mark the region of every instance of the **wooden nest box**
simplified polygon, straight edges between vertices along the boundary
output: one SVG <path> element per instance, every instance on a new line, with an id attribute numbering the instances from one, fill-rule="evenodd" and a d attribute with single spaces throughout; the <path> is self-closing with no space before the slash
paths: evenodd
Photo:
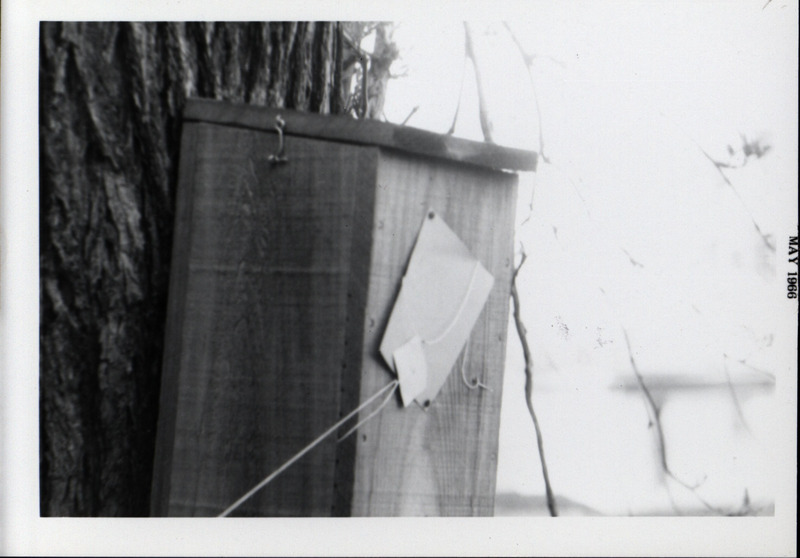
<path id="1" fill-rule="evenodd" d="M 353 409 L 394 379 L 378 349 L 421 225 L 432 208 L 495 279 L 488 298 L 468 337 L 469 351 L 461 354 L 432 405 L 404 407 L 396 393 L 381 412 L 340 443 L 335 435 L 327 438 L 236 510 L 238 516 L 304 516 L 493 515 L 500 410 L 513 256 L 513 236 L 518 170 L 535 170 L 535 154 L 384 123 L 192 99 L 184 113 L 159 422 L 152 496 L 153 516 L 215 516 Z M 477 379 L 492 389 L 475 389 Z"/>

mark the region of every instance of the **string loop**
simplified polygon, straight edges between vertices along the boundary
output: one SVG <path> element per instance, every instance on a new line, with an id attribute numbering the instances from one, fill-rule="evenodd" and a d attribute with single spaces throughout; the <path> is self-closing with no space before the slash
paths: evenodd
<path id="1" fill-rule="evenodd" d="M 467 360 L 467 356 L 469 347 L 469 338 L 466 344 L 462 358 L 460 370 L 462 379 L 463 382 L 468 389 L 473 390 L 478 388 L 485 389 L 491 392 L 492 388 L 478 380 L 477 378 L 473 378 L 472 383 L 468 382 L 465 372 L 465 364 Z"/>

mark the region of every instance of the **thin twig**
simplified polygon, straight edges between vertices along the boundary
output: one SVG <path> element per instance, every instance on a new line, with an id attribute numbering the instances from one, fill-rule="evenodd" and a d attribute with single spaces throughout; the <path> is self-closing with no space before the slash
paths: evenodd
<path id="1" fill-rule="evenodd" d="M 730 392 L 731 398 L 739 419 L 744 427 L 752 437 L 753 433 L 749 426 L 749 425 L 744 416 L 740 401 L 733 384 L 727 364 L 729 358 L 727 354 L 723 352 L 723 366 L 726 378 L 727 386 Z"/>
<path id="2" fill-rule="evenodd" d="M 535 109 L 537 114 L 539 147 L 538 152 L 539 157 L 543 162 L 551 165 L 558 169 L 567 179 L 570 183 L 575 193 L 582 203 L 588 217 L 591 218 L 591 214 L 586 203 L 575 182 L 565 171 L 558 166 L 553 164 L 551 160 L 545 153 L 545 144 L 543 130 L 543 121 L 540 106 L 539 97 L 533 72 L 533 65 L 537 56 L 528 53 L 508 23 L 504 21 L 503 24 L 515 44 L 526 67 L 533 96 Z M 520 228 L 531 219 L 533 207 L 533 193 L 529 205 L 529 215 L 520 223 Z"/>
<path id="3" fill-rule="evenodd" d="M 708 154 L 703 148 L 698 145 L 699 149 L 703 154 L 714 166 L 725 182 L 731 189 L 749 216 L 755 229 L 769 250 L 775 252 L 776 247 L 775 246 L 770 239 L 769 236 L 762 232 L 762 230 L 736 188 L 727 176 L 723 170 L 723 168 L 730 168 L 730 166 L 717 161 Z"/>
<path id="4" fill-rule="evenodd" d="M 503 24 L 516 46 L 525 64 L 527 69 L 532 91 L 534 97 L 534 101 L 539 127 L 539 156 L 546 164 L 551 162 L 544 152 L 544 144 L 542 120 L 538 95 L 533 74 L 533 64 L 536 56 L 528 54 L 508 23 L 504 21 Z"/>
<path id="5" fill-rule="evenodd" d="M 464 24 L 466 47 L 466 54 L 472 62 L 476 79 L 479 107 L 479 115 L 480 123 L 484 139 L 488 143 L 494 143 L 492 135 L 492 124 L 488 114 L 488 109 L 487 105 L 482 73 L 476 58 L 470 25 L 465 20 Z"/>
<path id="6" fill-rule="evenodd" d="M 463 64 L 458 97 L 455 111 L 450 129 L 446 133 L 446 135 L 452 135 L 454 134 L 460 110 L 461 101 L 463 96 L 463 92 L 466 70 L 468 54 L 467 47 L 467 40 L 465 35 L 465 47 Z M 467 32 L 465 28 L 465 34 Z"/>
<path id="7" fill-rule="evenodd" d="M 735 360 L 740 364 L 754 371 L 763 375 L 774 383 L 776 379 L 774 374 L 766 370 L 754 366 L 748 362 L 746 358 Z"/>
<path id="8" fill-rule="evenodd" d="M 691 485 L 676 476 L 668 465 L 665 438 L 662 425 L 660 418 L 660 409 L 646 384 L 642 375 L 639 370 L 634 358 L 632 349 L 626 328 L 621 326 L 625 339 L 631 366 L 639 386 L 645 399 L 650 419 L 650 426 L 654 428 L 657 436 L 658 450 L 662 469 L 665 475 L 691 492 L 700 503 L 707 509 L 719 515 L 726 515 L 725 511 L 713 506 L 698 494 L 697 490 L 702 482 L 695 485 Z"/>
<path id="9" fill-rule="evenodd" d="M 657 438 L 660 461 L 663 469 L 668 472 L 669 468 L 667 461 L 663 430 L 660 420 L 660 408 L 656 403 L 641 374 L 636 364 L 633 354 L 627 331 L 623 326 L 622 330 L 625 338 L 630 363 L 638 384 L 644 396 L 649 417 L 650 417 L 650 426 L 655 428 L 657 434 Z"/>
<path id="10" fill-rule="evenodd" d="M 732 191 L 750 218 L 753 225 L 756 231 L 766 246 L 771 252 L 775 252 L 776 248 L 769 235 L 764 233 L 747 205 L 744 201 L 739 192 L 723 170 L 725 168 L 737 168 L 727 164 L 716 160 L 688 133 L 679 125 L 671 119 L 662 111 L 658 111 L 660 115 L 674 126 L 694 144 L 714 167 L 720 175 L 726 184 Z M 743 148 L 747 146 L 746 140 Z M 760 158 L 761 154 L 756 156 Z"/>
<path id="11" fill-rule="evenodd" d="M 640 262 L 634 259 L 631 255 L 626 249 L 622 248 L 620 248 L 622 251 L 628 258 L 631 264 L 635 267 L 644 268 L 644 265 Z"/>
<path id="12" fill-rule="evenodd" d="M 419 105 L 416 105 L 410 112 L 406 118 L 402 121 L 401 126 L 406 125 L 407 123 L 411 118 L 419 109 Z"/>
<path id="13" fill-rule="evenodd" d="M 514 310 L 513 314 L 516 327 L 521 344 L 525 363 L 525 390 L 526 404 L 534 425 L 545 487 L 547 504 L 550 515 L 555 518 L 558 514 L 556 501 L 550 482 L 543 446 L 543 439 L 540 426 L 534 410 L 532 401 L 533 383 L 533 361 L 527 338 L 527 331 L 522 321 L 519 296 L 516 286 L 516 280 L 519 272 L 526 260 L 526 255 L 523 248 L 521 261 L 514 271 L 511 283 L 511 294 Z"/>

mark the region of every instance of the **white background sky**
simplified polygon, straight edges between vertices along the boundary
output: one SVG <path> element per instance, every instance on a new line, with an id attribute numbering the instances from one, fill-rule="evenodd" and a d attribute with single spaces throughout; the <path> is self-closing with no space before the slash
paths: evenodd
<path id="1" fill-rule="evenodd" d="M 756 2 L 688 4 L 609 2 L 532 5 L 526 15 L 510 22 L 527 53 L 535 56 L 533 75 L 541 122 L 529 78 L 511 37 L 499 22 L 472 23 L 497 143 L 538 151 L 540 125 L 545 153 L 553 164 L 541 163 L 535 176 L 522 176 L 518 225 L 530 213 L 528 203 L 535 188 L 532 220 L 517 230 L 530 258 L 520 276 L 524 316 L 536 363 L 536 402 L 550 450 L 550 470 L 556 491 L 611 514 L 668 507 L 661 485 L 642 398 L 611 394 L 606 387 L 632 378 L 622 327 L 628 331 L 638 365 L 647 380 L 672 375 L 697 383 L 725 383 L 725 365 L 733 380 L 770 381 L 782 356 L 774 338 L 792 333 L 779 318 L 787 303 L 775 279 L 785 278 L 786 235 L 797 220 L 796 53 L 790 46 L 796 29 L 796 8 L 780 2 L 765 6 Z M 769 448 L 777 418 L 768 402 L 755 398 L 743 411 L 757 438 L 733 435 L 730 402 L 708 394 L 672 405 L 669 414 L 671 464 L 692 479 L 709 477 L 702 494 L 719 505 L 740 503 L 745 487 L 755 500 L 780 491 L 770 468 L 777 456 Z M 390 83 L 385 114 L 390 121 L 402 121 L 416 105 L 420 107 L 408 123 L 443 133 L 452 125 L 464 64 L 462 23 L 403 21 L 395 33 L 408 76 Z M 521 350 L 512 333 L 506 370 L 498 490 L 543 493 L 532 429 L 524 404 Z M 726 148 L 741 149 L 741 134 L 772 147 L 765 157 L 727 174 L 737 192 L 730 188 L 701 150 L 721 161 L 741 161 Z M 474 78 L 468 65 L 456 134 L 481 140 Z M 768 250 L 752 221 L 777 244 L 777 252 Z M 691 436 L 697 429 L 707 431 L 707 437 Z M 766 374 L 734 362 L 742 360 Z"/>
<path id="2" fill-rule="evenodd" d="M 611 327 L 616 317 L 648 347 L 642 366 L 708 369 L 718 364 L 716 351 L 698 351 L 709 344 L 724 343 L 730 356 L 750 356 L 754 340 L 775 328 L 773 313 L 764 311 L 773 294 L 765 288 L 783 268 L 764 247 L 753 227 L 748 210 L 766 233 L 773 235 L 785 253 L 785 216 L 792 225 L 796 186 L 796 54 L 788 46 L 795 27 L 792 9 L 749 3 L 652 4 L 612 2 L 532 5 L 528 21 L 513 21 L 516 34 L 537 57 L 534 70 L 542 117 L 545 151 L 554 165 L 541 164 L 536 176 L 523 177 L 522 202 L 530 195 L 530 183 L 537 185 L 533 221 L 518 232 L 532 259 L 527 276 L 539 315 L 547 305 L 547 312 L 580 313 L 584 322 Z M 390 84 L 386 113 L 389 120 L 401 121 L 415 105 L 421 107 L 408 123 L 441 132 L 451 126 L 463 63 L 463 33 L 459 21 L 445 25 L 411 22 L 401 25 L 396 35 L 410 75 Z M 526 73 L 507 36 L 497 24 L 495 36 L 484 37 L 486 79 L 496 139 L 500 143 L 537 150 L 539 126 Z M 740 133 L 773 146 L 767 157 L 729 174 L 745 203 L 740 202 L 699 149 L 726 162 L 726 145 L 741 146 Z M 480 140 L 473 83 L 468 74 L 457 134 Z M 549 336 L 550 324 L 530 320 L 537 337 Z M 696 327 L 704 331 L 685 331 L 683 343 L 676 343 L 677 328 Z M 645 266 L 633 267 L 622 249 Z M 574 343 L 565 358 L 579 358 Z M 598 286 L 608 292 L 608 301 L 598 296 Z M 619 316 L 608 316 L 610 306 Z"/>
<path id="3" fill-rule="evenodd" d="M 490 554 L 655 552 L 700 554 L 797 552 L 790 538 L 796 519 L 796 304 L 785 299 L 786 238 L 797 231 L 797 3 L 784 0 L 720 2 L 525 2 L 507 3 L 389 2 L 379 9 L 367 3 L 325 2 L 296 4 L 239 2 L 142 2 L 112 9 L 104 2 L 5 1 L 2 16 L 2 190 L 0 227 L 2 280 L 2 442 L 0 551 L 47 553 L 135 552 L 220 553 L 364 552 L 381 553 L 460 552 Z M 608 428 L 623 425 L 641 441 L 640 412 L 619 410 L 598 394 L 629 370 L 619 324 L 626 326 L 644 374 L 692 373 L 721 378 L 721 352 L 774 372 L 778 395 L 762 413 L 774 476 L 782 481 L 776 499 L 776 518 L 729 524 L 697 519 L 627 523 L 611 520 L 495 520 L 479 523 L 396 520 L 389 522 L 244 522 L 183 521 L 37 520 L 37 373 L 38 293 L 36 80 L 38 19 L 401 19 L 415 17 L 396 32 L 409 77 L 392 83 L 386 117 L 398 123 L 417 105 L 421 107 L 408 124 L 443 132 L 450 126 L 464 63 L 460 19 L 507 19 L 536 61 L 534 68 L 546 153 L 554 163 L 523 179 L 519 198 L 528 200 L 535 187 L 533 219 L 519 231 L 530 258 L 522 275 L 523 312 L 537 358 L 537 392 L 541 416 L 554 455 L 578 446 L 569 437 L 580 431 L 595 437 L 591 447 L 608 451 Z M 525 72 L 500 27 L 494 36 L 479 36 L 491 93 L 491 111 L 498 143 L 538 150 L 539 123 Z M 508 372 L 504 391 L 520 398 L 503 408 L 504 452 L 520 451 L 517 465 L 536 461 L 531 432 L 507 427 L 529 428 L 521 403 L 521 373 Z M 738 148 L 740 132 L 773 146 L 766 157 L 728 174 L 745 203 L 738 201 L 697 147 L 725 159 L 727 143 Z M 473 85 L 467 74 L 457 135 L 480 139 Z M 534 493 L 541 490 L 536 470 L 505 470 L 501 462 L 499 486 Z M 558 490 L 578 481 L 594 463 L 561 469 Z M 778 245 L 776 254 L 764 253 L 747 211 Z M 519 371 L 522 359 L 510 341 L 508 369 Z M 645 267 L 632 267 L 622 248 Z M 578 410 L 593 412 L 588 423 Z"/>

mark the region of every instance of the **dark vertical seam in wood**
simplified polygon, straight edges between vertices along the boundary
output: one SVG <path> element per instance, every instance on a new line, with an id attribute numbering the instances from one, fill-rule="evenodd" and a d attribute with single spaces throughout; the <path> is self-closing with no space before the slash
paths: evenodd
<path id="1" fill-rule="evenodd" d="M 244 96 L 244 100 L 248 103 L 252 102 L 255 87 L 258 82 L 259 73 L 262 71 L 262 67 L 268 67 L 266 62 L 267 58 L 266 45 L 263 40 L 263 31 L 265 24 L 251 22 L 246 24 L 245 32 L 246 34 L 246 42 L 253 47 L 246 49 L 244 55 L 247 61 L 243 78 Z"/>
<path id="2" fill-rule="evenodd" d="M 263 90 L 264 97 L 263 104 L 270 107 L 271 101 L 271 95 L 272 79 L 274 78 L 272 62 L 274 54 L 274 47 L 272 39 L 276 27 L 280 26 L 277 24 L 265 24 L 259 31 L 261 35 L 263 53 L 260 64 L 263 72 Z"/>
<path id="3" fill-rule="evenodd" d="M 163 345 L 171 232 L 167 216 L 173 213 L 173 199 L 169 192 L 175 188 L 169 181 L 176 176 L 168 161 L 177 162 L 177 153 L 170 158 L 167 154 L 168 142 L 164 111 L 169 112 L 167 84 L 169 58 L 160 56 L 165 52 L 166 24 L 145 23 L 136 26 L 121 24 L 119 32 L 123 39 L 124 52 L 118 55 L 121 67 L 133 70 L 122 74 L 122 80 L 128 91 L 137 91 L 142 100 L 141 107 L 128 98 L 128 111 L 133 117 L 125 117 L 130 127 L 131 146 L 136 156 L 128 171 L 138 179 L 141 214 L 142 250 L 135 255 L 141 263 L 137 266 L 143 291 L 142 300 L 150 303 L 137 305 L 138 316 L 129 316 L 137 328 L 136 349 L 131 359 L 131 368 L 135 372 L 133 400 L 129 409 L 132 434 L 130 460 L 131 486 L 138 486 L 131 510 L 137 515 L 148 513 L 155 439 L 153 435 L 157 425 L 159 382 Z M 147 42 L 142 51 L 137 37 Z M 179 143 L 177 136 L 171 143 L 177 147 Z"/>
<path id="4" fill-rule="evenodd" d="M 380 152 L 377 148 L 358 148 L 359 166 L 359 190 L 352 195 L 353 213 L 349 260 L 351 264 L 347 285 L 348 296 L 344 356 L 346 367 L 341 369 L 341 391 L 339 416 L 343 416 L 357 407 L 360 402 L 362 366 L 366 322 L 370 319 L 366 314 L 371 265 L 372 243 L 374 232 L 375 200 Z M 332 516 L 351 516 L 355 474 L 357 438 L 361 433 L 357 432 L 338 444 L 336 452 L 336 465 L 334 475 L 335 489 Z"/>
<path id="5" fill-rule="evenodd" d="M 310 83 L 309 110 L 319 114 L 324 96 L 325 82 L 325 62 L 323 56 L 327 31 L 327 26 L 324 25 L 314 26 L 314 32 L 311 39 L 311 53 L 309 58 L 310 72 Z"/>
<path id="6" fill-rule="evenodd" d="M 307 27 L 311 24 L 304 22 L 298 22 L 293 24 L 292 40 L 287 50 L 285 59 L 288 65 L 287 69 L 290 79 L 288 79 L 286 91 L 287 108 L 298 110 L 306 110 L 304 104 L 303 83 L 306 79 L 310 68 L 306 67 L 303 50 L 306 42 Z"/>
<path id="7" fill-rule="evenodd" d="M 222 22 L 220 26 L 219 32 L 212 45 L 214 47 L 216 56 L 216 73 L 219 77 L 220 81 L 220 98 L 231 101 L 236 99 L 235 88 L 235 71 L 234 66 L 239 64 L 239 61 L 234 65 L 230 54 L 234 43 L 232 36 L 236 31 L 236 25 L 228 22 Z"/>
<path id="8" fill-rule="evenodd" d="M 95 314 L 76 334 L 76 338 L 83 340 L 84 358 L 81 369 L 72 371 L 77 377 L 76 381 L 77 393 L 65 395 L 77 397 L 78 428 L 81 433 L 82 447 L 79 453 L 81 457 L 80 469 L 71 479 L 83 487 L 79 489 L 83 494 L 84 498 L 77 498 L 73 508 L 78 515 L 91 516 L 98 514 L 101 469 L 99 464 L 105 457 L 102 446 L 98 442 L 102 436 L 103 424 L 100 407 L 98 378 L 99 370 L 99 324 L 102 317 L 97 315 L 99 302 L 97 292 L 90 286 L 87 291 L 90 302 L 89 312 Z M 91 146 L 95 145 L 103 156 L 106 156 L 102 135 L 93 120 L 88 106 L 89 100 L 85 82 L 87 78 L 82 72 L 78 62 L 80 56 L 77 44 L 70 42 L 66 47 L 67 55 L 64 82 L 69 83 L 71 75 L 77 86 L 71 92 L 74 97 L 74 106 L 82 115 L 82 121 L 90 124 L 85 127 L 87 149 L 84 160 L 91 156 Z M 105 197 L 101 190 L 92 189 L 96 184 L 87 186 L 86 191 L 88 196 Z M 85 249 L 91 239 L 85 237 L 79 241 Z M 91 230 L 91 217 L 87 217 L 87 235 Z M 77 23 L 66 24 L 75 27 Z M 98 165 L 100 161 L 91 161 Z"/>
<path id="9" fill-rule="evenodd" d="M 342 38 L 341 23 L 336 21 L 335 25 L 333 43 L 334 52 L 333 87 L 331 94 L 331 113 L 335 114 L 339 114 L 343 112 L 342 77 Z"/>
<path id="10" fill-rule="evenodd" d="M 210 57 L 205 32 L 206 24 L 199 22 L 189 22 L 187 25 L 187 32 L 192 39 L 194 44 L 197 60 L 196 83 L 198 94 L 202 97 L 216 98 L 217 94 L 215 83 L 215 79 L 211 69 L 213 62 Z"/>
<path id="11" fill-rule="evenodd" d="M 331 113 L 332 109 L 331 105 L 333 72 L 335 71 L 334 46 L 334 24 L 327 23 L 318 27 L 313 39 L 311 59 L 312 63 L 311 82 L 311 110 L 316 113 L 327 114 Z"/>

